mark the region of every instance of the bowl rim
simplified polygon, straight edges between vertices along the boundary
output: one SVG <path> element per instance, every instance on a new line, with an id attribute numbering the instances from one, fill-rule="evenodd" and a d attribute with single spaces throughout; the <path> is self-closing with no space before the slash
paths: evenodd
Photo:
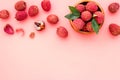
<path id="1" fill-rule="evenodd" d="M 92 0 L 83 0 L 78 2 L 78 3 L 76 3 L 74 6 L 77 6 L 79 4 L 84 2 L 95 2 L 99 8 L 101 12 L 103 13 L 103 15 L 105 15 L 104 11 L 101 5 L 97 2 Z M 69 20 L 71 26 L 76 32 L 85 34 L 96 33 L 94 31 L 93 32 L 85 32 L 85 31 L 76 30 L 72 20 Z M 104 20 L 102 24 L 100 24 L 100 30 L 104 23 Z M 105 21 L 105 18 L 104 18 Z M 105 17 L 105 16 L 104 17 Z"/>

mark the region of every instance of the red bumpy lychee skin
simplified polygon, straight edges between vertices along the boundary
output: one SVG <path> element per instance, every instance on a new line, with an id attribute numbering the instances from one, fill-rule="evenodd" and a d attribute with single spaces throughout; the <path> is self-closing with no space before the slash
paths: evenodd
<path id="1" fill-rule="evenodd" d="M 4 28 L 4 32 L 10 35 L 13 35 L 14 34 L 14 30 L 12 26 L 10 24 L 6 24 L 6 26 Z"/>
<path id="2" fill-rule="evenodd" d="M 59 20 L 58 16 L 54 14 L 51 14 L 47 16 L 47 21 L 52 24 L 56 24 Z"/>
<path id="3" fill-rule="evenodd" d="M 89 32 L 93 32 L 94 31 L 92 27 L 92 22 L 88 22 L 86 25 L 86 30 Z"/>
<path id="4" fill-rule="evenodd" d="M 68 32 L 66 28 L 61 26 L 59 27 L 58 27 L 56 32 L 58 36 L 63 37 L 61 38 L 66 38 L 68 36 Z"/>
<path id="5" fill-rule="evenodd" d="M 96 11 L 93 16 L 94 16 L 96 21 L 97 21 L 98 24 L 103 24 L 104 20 L 104 14 L 102 12 L 98 11 Z"/>
<path id="6" fill-rule="evenodd" d="M 44 0 L 41 2 L 41 6 L 44 11 L 50 11 L 51 7 L 51 3 L 50 0 Z"/>
<path id="7" fill-rule="evenodd" d="M 114 2 L 115 3 L 111 3 L 108 7 L 108 10 L 112 13 L 116 13 L 118 10 L 120 6 L 118 3 Z"/>
<path id="8" fill-rule="evenodd" d="M 76 7 L 76 9 L 80 12 L 86 11 L 85 10 L 85 5 L 82 4 L 78 4 Z"/>
<path id="9" fill-rule="evenodd" d="M 117 36 L 120 35 L 120 26 L 117 26 L 119 25 L 112 23 L 114 24 L 110 24 L 109 26 L 109 30 L 110 32 L 113 36 Z"/>
<path id="10" fill-rule="evenodd" d="M 29 16 L 32 17 L 36 16 L 39 12 L 39 10 L 37 6 L 36 5 L 32 5 L 32 7 L 31 5 L 28 11 Z"/>
<path id="11" fill-rule="evenodd" d="M 91 11 L 89 12 L 94 12 L 98 10 L 98 7 L 96 3 L 91 1 L 89 2 L 88 2 L 86 6 L 86 10 Z"/>
<path id="12" fill-rule="evenodd" d="M 17 3 L 16 1 L 15 8 L 17 11 L 22 11 L 26 9 L 26 2 L 24 1 L 18 1 Z"/>
<path id="13" fill-rule="evenodd" d="M 85 11 L 81 13 L 81 17 L 83 21 L 88 21 L 92 18 L 92 14 L 88 11 Z"/>
<path id="14" fill-rule="evenodd" d="M 5 19 L 9 18 L 9 14 L 8 10 L 1 10 L 0 13 L 0 18 Z"/>
<path id="15" fill-rule="evenodd" d="M 74 29 L 78 31 L 81 31 L 79 30 L 83 29 L 84 25 L 85 27 L 85 22 L 81 19 L 80 18 L 76 19 L 73 21 Z"/>
<path id="16" fill-rule="evenodd" d="M 21 21 L 26 19 L 27 17 L 27 12 L 23 11 L 18 11 L 15 16 L 16 20 Z"/>

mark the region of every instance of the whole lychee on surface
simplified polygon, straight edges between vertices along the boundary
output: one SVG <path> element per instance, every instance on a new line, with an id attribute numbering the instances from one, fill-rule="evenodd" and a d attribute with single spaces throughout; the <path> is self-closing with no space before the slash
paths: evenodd
<path id="1" fill-rule="evenodd" d="M 86 11 L 85 10 L 85 5 L 82 4 L 78 4 L 76 7 L 76 9 L 80 12 Z"/>
<path id="2" fill-rule="evenodd" d="M 114 36 L 116 36 L 120 35 L 120 26 L 116 24 L 113 23 L 109 25 L 109 29 L 110 33 Z"/>
<path id="3" fill-rule="evenodd" d="M 88 21 L 92 18 L 92 14 L 88 11 L 84 11 L 81 13 L 81 17 L 83 21 Z"/>
<path id="4" fill-rule="evenodd" d="M 18 11 L 22 11 L 26 9 L 26 2 L 21 0 L 21 1 L 16 2 L 15 7 L 16 10 Z"/>
<path id="5" fill-rule="evenodd" d="M 36 16 L 39 12 L 39 10 L 37 6 L 36 5 L 32 5 L 32 7 L 31 5 L 28 11 L 29 16 L 32 17 Z"/>
<path id="6" fill-rule="evenodd" d="M 18 11 L 15 16 L 16 20 L 21 21 L 26 19 L 27 17 L 27 12 L 23 11 Z"/>
<path id="7" fill-rule="evenodd" d="M 9 14 L 8 10 L 1 10 L 0 13 L 0 18 L 5 19 L 9 18 Z"/>
<path id="8" fill-rule="evenodd" d="M 59 20 L 58 16 L 54 14 L 51 14 L 47 16 L 47 21 L 52 24 L 56 24 Z"/>
<path id="9" fill-rule="evenodd" d="M 73 21 L 74 29 L 78 31 L 81 31 L 79 30 L 83 29 L 84 25 L 85 27 L 85 23 L 82 19 L 78 18 L 74 20 Z"/>
<path id="10" fill-rule="evenodd" d="M 63 37 L 61 38 L 66 38 L 68 36 L 68 32 L 66 28 L 62 26 L 61 26 L 59 27 L 58 27 L 56 32 L 58 36 Z"/>
<path id="11" fill-rule="evenodd" d="M 108 7 L 108 10 L 112 13 L 113 13 L 117 12 L 120 6 L 119 3 L 113 2 L 115 3 L 111 3 Z"/>
<path id="12" fill-rule="evenodd" d="M 42 9 L 45 11 L 50 11 L 51 7 L 51 3 L 50 0 L 42 0 L 41 5 Z"/>
<path id="13" fill-rule="evenodd" d="M 98 10 L 98 7 L 96 3 L 92 1 L 91 1 L 89 2 L 88 2 L 86 6 L 86 10 L 91 11 L 89 12 L 94 12 Z"/>
<path id="14" fill-rule="evenodd" d="M 104 21 L 104 14 L 100 11 L 96 11 L 93 16 L 94 16 L 96 21 L 97 21 L 98 24 L 102 24 Z"/>

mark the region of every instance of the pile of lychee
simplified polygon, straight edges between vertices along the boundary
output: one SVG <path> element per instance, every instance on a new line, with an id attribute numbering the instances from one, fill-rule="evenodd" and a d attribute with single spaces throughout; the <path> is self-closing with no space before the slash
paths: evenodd
<path id="1" fill-rule="evenodd" d="M 26 8 L 28 7 L 26 2 L 22 0 L 19 1 L 17 1 L 14 6 L 15 10 L 16 10 L 15 19 L 18 21 L 25 21 L 23 20 L 27 19 L 28 15 L 30 17 L 34 17 L 38 15 L 39 13 L 39 7 L 36 5 L 31 5 L 28 9 L 27 11 Z M 10 35 L 12 35 L 16 32 L 17 33 L 22 33 L 23 36 L 25 32 L 24 33 L 24 29 L 21 28 L 14 30 L 13 26 L 9 25 L 11 24 L 6 24 L 4 28 L 4 32 Z M 56 31 L 56 34 L 59 36 L 64 38 L 68 36 L 68 32 L 66 28 L 62 26 L 59 26 Z M 53 25 L 58 23 L 59 19 L 59 17 L 57 15 L 53 14 L 49 14 L 46 18 L 48 23 L 53 24 Z M 37 21 L 33 22 L 36 30 L 39 31 L 40 31 L 44 30 L 46 25 L 44 24 L 47 23 L 43 20 L 39 21 Z M 41 6 L 43 10 L 47 12 L 51 10 L 51 4 L 50 0 L 42 0 L 41 2 Z M 9 11 L 5 9 L 3 10 L 1 10 L 0 13 L 0 18 L 3 19 L 8 19 L 10 15 Z M 29 36 L 32 40 L 35 36 L 35 32 L 31 32 Z"/>
<path id="2" fill-rule="evenodd" d="M 104 22 L 104 12 L 101 6 L 97 3 L 93 1 L 86 0 L 86 1 L 81 2 L 74 6 L 69 6 L 71 13 L 66 15 L 65 17 L 70 20 L 70 23 L 73 29 L 78 32 L 81 33 L 89 33 L 94 32 L 98 33 Z M 25 20 L 28 16 L 33 17 L 39 14 L 39 7 L 35 5 L 31 5 L 28 9 L 27 13 L 26 10 L 26 8 L 27 6 L 25 1 L 19 1 L 15 3 L 15 7 L 16 11 L 15 18 L 17 21 L 21 21 Z M 17 33 L 22 32 L 23 36 L 24 34 L 24 30 L 22 28 L 14 30 L 14 29 L 10 24 L 6 24 L 4 28 L 4 32 L 6 32 L 8 34 L 12 35 L 16 32 Z M 111 34 L 115 36 L 120 35 L 120 26 L 114 23 L 111 23 L 109 26 L 109 30 Z M 68 36 L 68 32 L 66 28 L 62 26 L 59 26 L 56 31 L 57 35 L 63 38 L 66 38 Z M 46 17 L 48 23 L 53 24 L 57 24 L 59 20 L 59 18 L 58 16 L 54 14 L 51 14 Z M 118 11 L 120 6 L 119 3 L 113 2 L 115 3 L 111 3 L 108 7 L 109 12 L 113 14 L 117 12 Z M 51 7 L 51 3 L 50 0 L 42 0 L 41 2 L 41 6 L 44 11 L 50 11 Z M 45 23 L 44 21 L 40 21 L 36 22 L 35 20 L 34 25 L 35 23 L 35 28 L 37 31 L 41 31 L 45 29 Z M 10 15 L 9 11 L 5 9 L 0 11 L 0 18 L 3 19 L 8 19 Z M 32 38 L 34 38 L 35 34 L 36 33 L 32 32 L 31 33 L 29 36 Z"/>
<path id="3" fill-rule="evenodd" d="M 70 23 L 74 30 L 80 33 L 87 33 L 94 32 L 98 33 L 100 28 L 101 28 L 104 22 L 104 12 L 101 6 L 97 4 L 96 3 L 96 2 L 86 0 L 86 1 L 81 2 L 74 7 L 74 6 L 71 7 L 70 5 L 69 8 L 71 12 L 71 13 L 66 15 L 65 17 L 70 20 Z M 120 35 L 120 25 L 119 25 L 115 23 L 110 23 L 108 27 L 109 31 L 113 36 L 117 36 Z M 119 9 L 120 6 L 119 3 L 115 2 L 112 3 L 108 5 L 108 10 L 111 14 L 115 14 Z M 79 11 L 79 15 L 78 13 Z"/>
<path id="4" fill-rule="evenodd" d="M 78 32 L 94 32 L 98 33 L 100 28 L 102 25 L 104 21 L 104 13 L 100 6 L 95 3 L 97 2 L 89 1 L 84 1 L 86 2 L 82 2 L 76 5 L 74 8 L 77 12 L 78 10 L 80 15 L 78 17 L 70 19 L 68 15 L 70 14 L 66 15 L 66 19 L 67 17 L 69 19 L 74 30 Z"/>

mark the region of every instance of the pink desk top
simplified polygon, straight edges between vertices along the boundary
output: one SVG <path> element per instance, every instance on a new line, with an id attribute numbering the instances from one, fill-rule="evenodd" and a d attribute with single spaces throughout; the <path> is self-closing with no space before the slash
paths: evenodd
<path id="1" fill-rule="evenodd" d="M 37 17 L 33 18 L 28 17 L 26 21 L 20 22 L 16 21 L 14 17 L 16 10 L 14 9 L 14 5 L 17 0 L 0 0 L 0 10 L 3 9 L 7 9 L 9 10 L 11 15 L 9 19 L 7 20 L 1 20 L 0 18 L 0 80 L 120 80 L 120 36 L 114 37 L 109 33 L 108 29 L 108 25 L 111 23 L 115 23 L 119 25 L 120 25 L 120 10 L 116 13 L 114 15 L 109 13 L 108 9 L 107 8 L 109 4 L 115 1 L 119 3 L 120 3 L 120 0 L 94 0 L 100 3 L 103 8 L 105 12 L 105 21 L 103 26 L 98 35 L 94 34 L 88 35 L 83 35 L 76 32 L 72 29 L 68 21 L 64 16 L 69 12 L 68 6 L 70 5 L 74 5 L 76 3 L 80 1 L 78 0 L 51 0 L 52 6 L 51 12 L 47 12 L 43 11 L 40 5 L 41 0 L 26 0 L 28 6 L 32 5 L 33 4 L 38 5 L 40 9 L 40 13 Z M 41 32 L 36 32 L 33 26 L 33 22 L 38 20 L 42 20 L 46 21 L 46 16 L 52 13 L 58 15 L 60 19 L 59 23 L 55 25 L 50 25 L 50 24 L 46 22 L 46 26 L 47 25 L 45 30 Z M 10 36 L 4 33 L 3 28 L 6 23 L 12 24 L 15 29 L 18 28 L 22 27 L 25 31 L 25 36 L 23 37 L 22 38 L 20 34 L 16 34 L 12 36 Z M 64 39 L 62 39 L 56 35 L 56 30 L 58 26 L 62 26 L 66 27 L 69 32 L 69 34 L 68 38 Z M 30 39 L 29 36 L 30 32 L 32 32 L 35 31 L 36 35 L 34 39 Z"/>

